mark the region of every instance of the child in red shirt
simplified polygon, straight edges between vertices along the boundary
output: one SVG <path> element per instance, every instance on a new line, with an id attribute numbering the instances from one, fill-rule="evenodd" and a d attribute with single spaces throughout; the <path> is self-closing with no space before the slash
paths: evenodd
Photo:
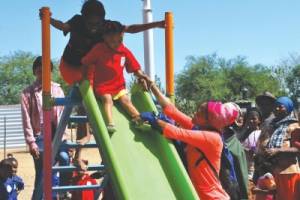
<path id="1" fill-rule="evenodd" d="M 123 35 L 124 27 L 118 21 L 107 21 L 104 26 L 104 31 L 103 36 L 104 42 L 96 44 L 94 48 L 81 60 L 82 64 L 86 66 L 95 66 L 94 77 L 94 90 L 97 96 L 101 98 L 103 102 L 108 124 L 107 128 L 110 133 L 116 132 L 112 117 L 112 112 L 113 100 L 118 100 L 132 118 L 134 122 L 138 122 L 140 119 L 140 115 L 136 108 L 135 108 L 127 95 L 124 76 L 123 72 L 125 68 L 128 73 L 133 73 L 141 81 L 145 83 L 150 81 L 149 77 L 142 72 L 140 65 L 132 53 L 123 43 Z"/>
<path id="2" fill-rule="evenodd" d="M 92 178 L 85 170 L 79 170 L 81 171 L 75 172 L 73 179 L 74 184 L 77 185 L 97 185 L 97 183 L 96 179 Z M 83 191 L 73 191 L 72 194 L 72 200 L 94 200 L 95 198 L 95 190 L 85 190 Z M 85 166 L 86 169 L 87 167 L 88 161 L 85 162 L 83 162 Z"/>

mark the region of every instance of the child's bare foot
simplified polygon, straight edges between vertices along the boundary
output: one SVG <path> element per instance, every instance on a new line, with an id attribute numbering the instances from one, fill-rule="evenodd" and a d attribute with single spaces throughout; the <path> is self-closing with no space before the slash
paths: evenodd
<path id="1" fill-rule="evenodd" d="M 108 132 L 112 134 L 112 133 L 116 132 L 116 128 L 114 124 L 108 124 L 107 127 Z"/>
<path id="2" fill-rule="evenodd" d="M 90 137 L 87 136 L 80 139 L 81 140 L 76 140 L 76 143 L 80 145 L 84 145 L 88 143 L 90 141 Z"/>
<path id="3" fill-rule="evenodd" d="M 81 171 L 87 171 L 88 160 L 87 162 L 87 160 L 79 159 L 80 158 L 74 160 L 74 166 L 75 166 Z"/>

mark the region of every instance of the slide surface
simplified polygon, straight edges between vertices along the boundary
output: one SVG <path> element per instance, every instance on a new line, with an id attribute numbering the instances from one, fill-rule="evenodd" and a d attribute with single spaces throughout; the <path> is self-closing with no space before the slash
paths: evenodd
<path id="1" fill-rule="evenodd" d="M 118 199 L 139 200 L 174 200 L 172 199 L 186 200 L 199 199 L 172 143 L 157 132 L 151 129 L 144 131 L 136 129 L 131 123 L 130 117 L 125 112 L 117 102 L 113 109 L 113 117 L 117 130 L 114 134 L 108 134 L 101 112 L 101 103 L 97 102 L 87 80 L 80 85 L 80 90 L 83 97 L 83 101 L 87 111 L 89 119 L 94 131 L 94 136 L 97 142 L 112 182 L 115 193 Z M 131 97 L 134 104 L 140 112 L 145 111 L 155 111 L 155 107 L 149 94 L 144 92 L 136 88 Z"/>

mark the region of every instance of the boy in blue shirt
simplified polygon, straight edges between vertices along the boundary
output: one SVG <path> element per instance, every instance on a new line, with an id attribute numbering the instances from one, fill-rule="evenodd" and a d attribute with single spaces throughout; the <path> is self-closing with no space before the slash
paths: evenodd
<path id="1" fill-rule="evenodd" d="M 20 191 L 24 189 L 24 183 L 22 179 L 18 176 L 14 173 L 16 173 L 17 165 L 18 164 L 16 159 L 12 157 L 13 158 L 8 157 L 10 158 L 5 159 L 0 162 L 0 192 L 1 196 L 0 199 L 7 200 L 17 200 L 17 197 Z"/>

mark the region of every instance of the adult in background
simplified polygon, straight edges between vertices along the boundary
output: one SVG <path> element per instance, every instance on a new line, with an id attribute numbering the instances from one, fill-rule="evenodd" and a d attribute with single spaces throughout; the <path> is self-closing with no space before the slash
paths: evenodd
<path id="1" fill-rule="evenodd" d="M 297 156 L 299 153 L 298 148 L 292 147 L 291 140 L 292 132 L 300 127 L 297 120 L 292 114 L 294 108 L 293 103 L 291 99 L 287 97 L 281 97 L 276 100 L 274 113 L 275 117 L 272 121 L 270 125 L 272 130 L 273 130 L 269 141 L 267 145 L 266 155 L 270 156 L 271 163 L 273 164 L 272 168 L 272 172 L 274 176 L 276 185 L 276 199 L 300 200 L 300 171 Z"/>
<path id="2" fill-rule="evenodd" d="M 238 110 L 225 108 L 223 104 L 219 102 L 215 102 L 211 101 L 200 104 L 195 112 L 195 114 L 192 119 L 178 110 L 160 91 L 153 83 L 149 87 L 162 107 L 165 114 L 179 124 L 183 128 L 179 128 L 173 125 L 162 120 L 162 117 L 158 118 L 151 112 L 141 113 L 141 118 L 146 121 L 147 121 L 155 128 L 162 130 L 162 134 L 166 137 L 171 139 L 175 139 L 187 143 L 186 152 L 188 171 L 192 182 L 200 198 L 207 200 L 216 199 L 225 200 L 230 198 L 221 185 L 219 178 L 221 156 L 223 145 L 221 135 L 223 128 L 231 124 L 235 121 L 238 114 Z M 200 126 L 202 130 L 195 130 L 195 126 Z"/>
<path id="3" fill-rule="evenodd" d="M 43 133 L 42 129 L 43 125 L 42 98 L 42 56 L 37 57 L 33 63 L 32 70 L 36 80 L 24 90 L 21 95 L 21 107 L 23 127 L 24 134 L 26 143 L 29 147 L 29 151 L 33 158 L 35 170 L 35 174 L 34 188 L 32 196 L 32 200 L 38 200 L 42 199 L 41 194 L 38 194 L 38 186 L 42 185 L 43 161 Z M 55 129 L 58 125 L 59 117 L 64 107 L 57 106 L 52 108 L 52 119 L 51 123 L 52 127 L 52 138 L 54 137 Z M 64 97 L 64 93 L 62 89 L 58 83 L 51 82 L 51 93 L 52 97 Z M 69 157 L 67 152 L 60 152 L 58 158 L 61 165 L 69 165 Z M 53 64 L 51 62 L 51 72 L 53 68 Z"/>
<path id="4" fill-rule="evenodd" d="M 246 156 L 245 152 L 242 145 L 239 140 L 238 141 L 237 135 L 239 124 L 236 119 L 236 121 L 229 126 L 224 129 L 223 134 L 223 140 L 224 144 L 228 149 L 232 155 L 233 157 L 234 170 L 235 172 L 238 184 L 239 196 L 235 196 L 235 199 L 239 199 L 239 200 L 244 199 L 248 199 L 248 172 Z M 234 108 L 239 111 L 239 115 L 243 115 L 242 114 L 240 107 L 236 104 L 232 102 L 229 102 L 224 104 L 225 107 L 230 107 Z M 227 192 L 231 197 L 231 199 L 234 199 L 234 198 L 233 194 L 232 196 L 228 190 Z M 232 194 L 234 190 L 232 187 L 231 192 Z"/>
<path id="5" fill-rule="evenodd" d="M 275 107 L 276 98 L 275 97 L 272 93 L 268 92 L 264 92 L 263 94 L 256 97 L 255 101 L 258 108 L 261 114 L 262 121 L 260 126 L 261 132 L 260 136 L 258 140 L 258 144 L 257 151 L 259 152 L 265 148 L 270 137 L 269 133 L 273 132 L 270 129 L 269 131 L 270 125 L 270 124 L 275 117 L 273 112 Z"/>
<path id="6" fill-rule="evenodd" d="M 266 91 L 262 94 L 256 97 L 255 101 L 259 111 L 260 111 L 261 115 L 261 121 L 260 128 L 261 132 L 259 137 L 258 138 L 256 146 L 256 154 L 254 158 L 254 169 L 253 180 L 254 184 L 258 184 L 257 183 L 258 178 L 262 176 L 266 173 L 271 171 L 270 170 L 271 164 L 267 161 L 265 155 L 265 151 L 266 147 L 271 135 L 269 135 L 273 132 L 270 125 L 272 121 L 275 117 L 273 112 L 275 108 L 275 105 L 276 99 L 272 93 Z M 252 128 L 248 128 L 249 132 L 246 136 L 248 136 L 244 138 L 246 139 L 251 132 L 256 131 Z"/>

